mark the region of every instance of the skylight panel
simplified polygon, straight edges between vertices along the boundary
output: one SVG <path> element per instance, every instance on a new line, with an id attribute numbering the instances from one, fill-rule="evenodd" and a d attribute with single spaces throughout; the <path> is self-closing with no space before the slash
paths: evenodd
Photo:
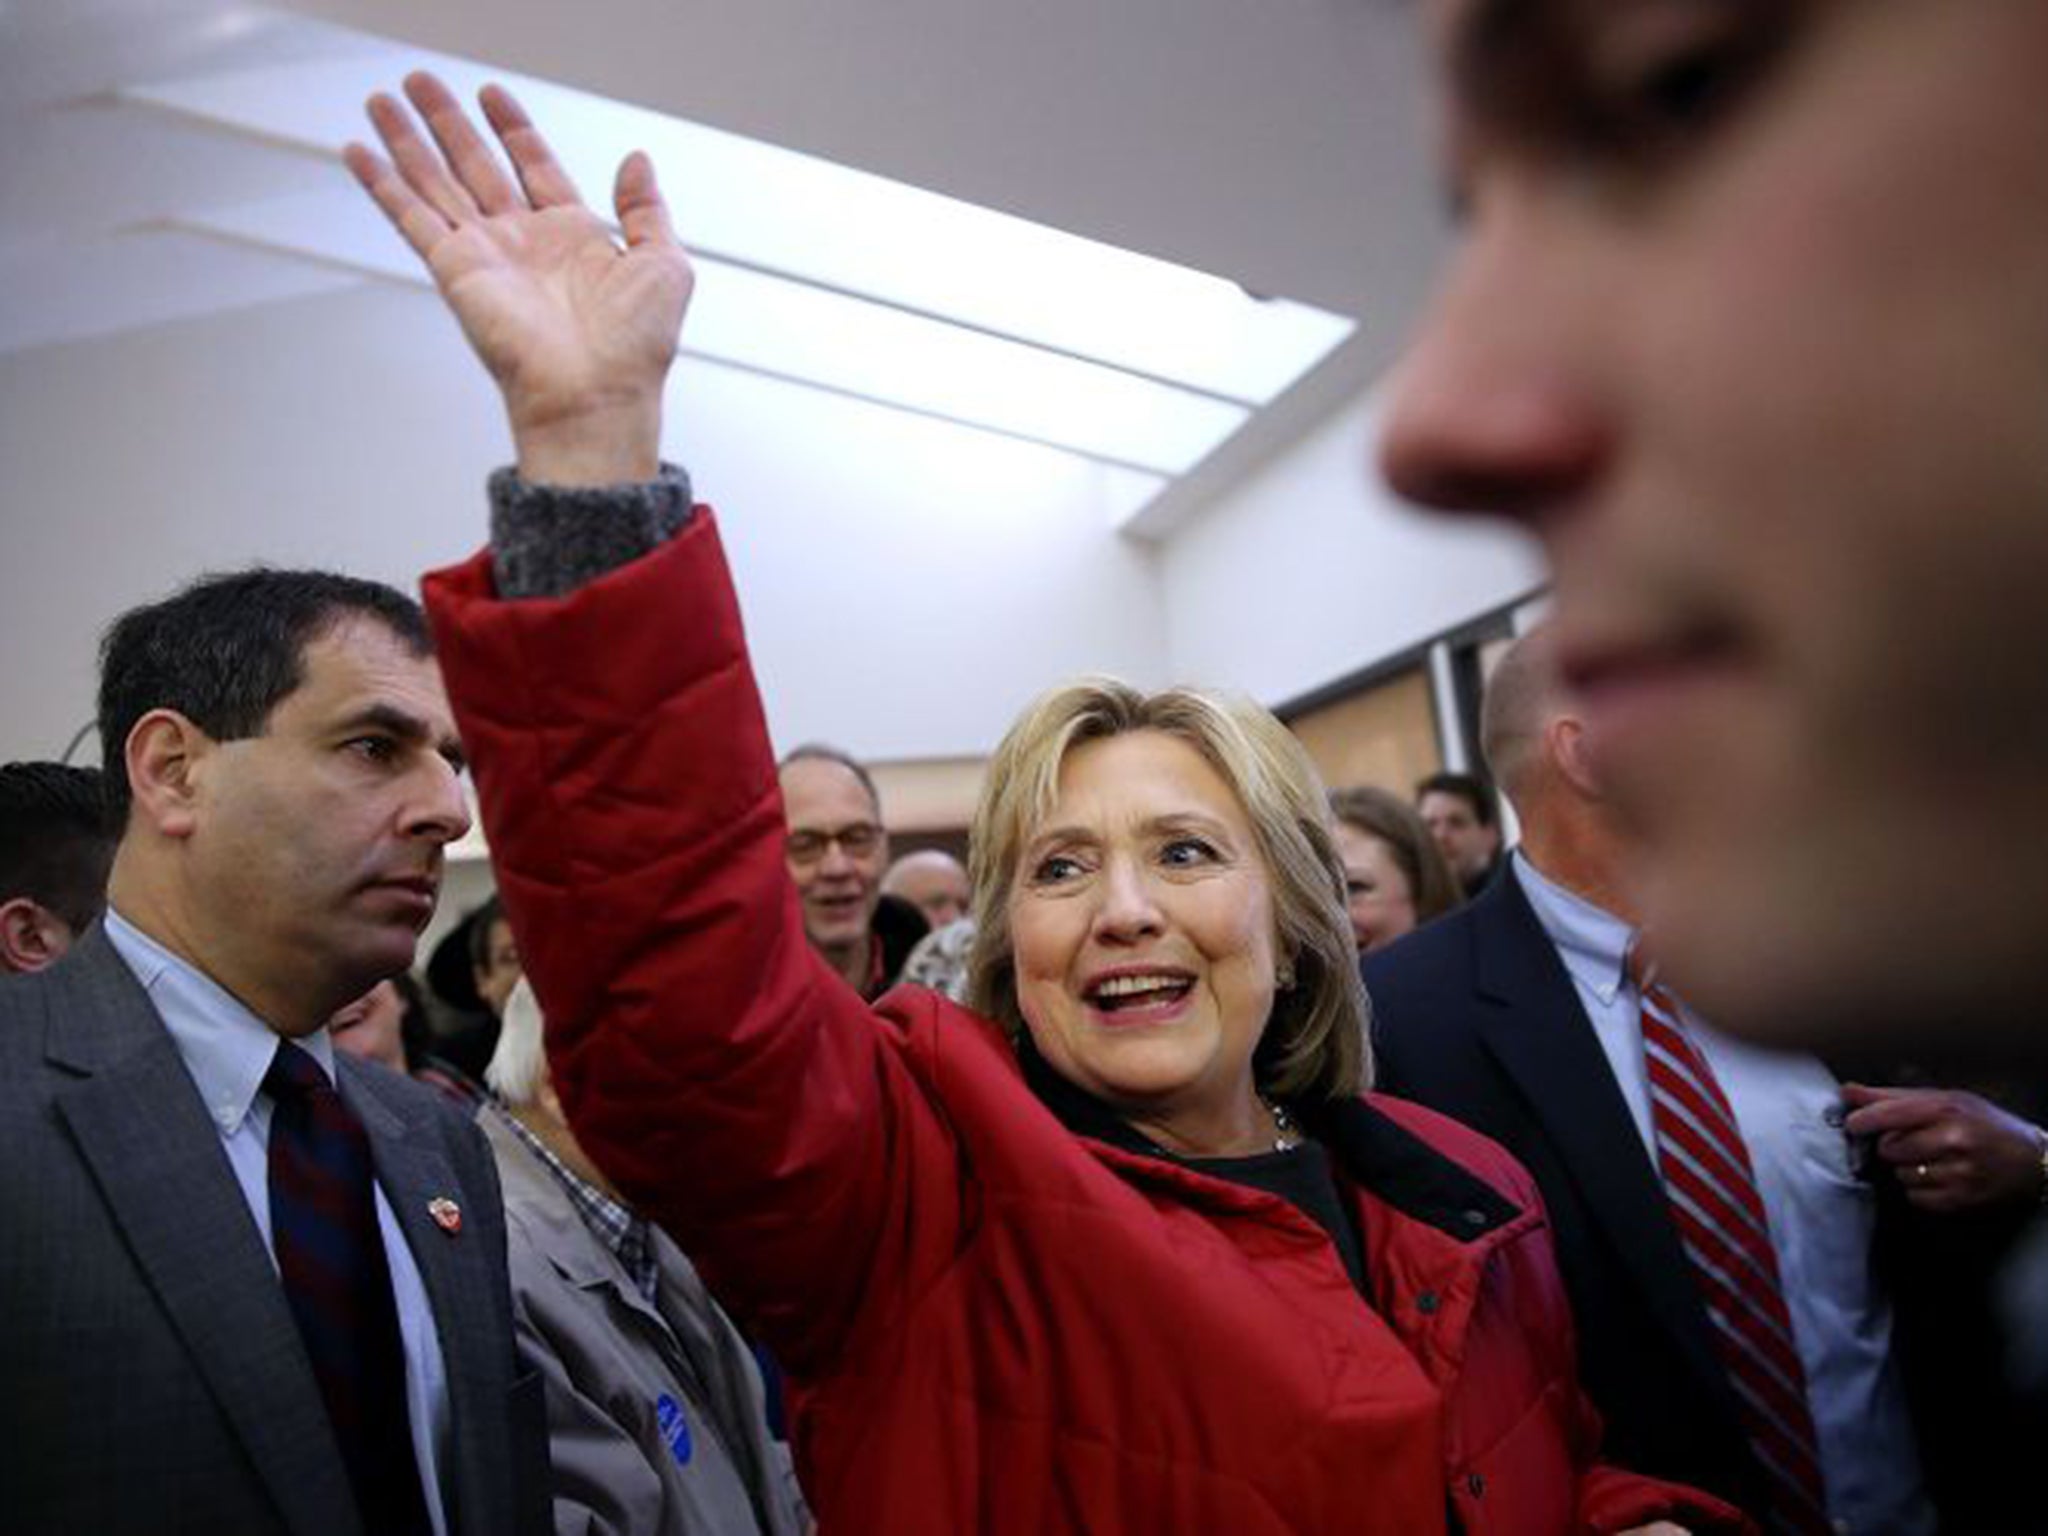
<path id="1" fill-rule="evenodd" d="M 804 154 L 534 79 L 367 39 L 360 54 L 128 88 L 125 98 L 327 154 L 368 133 L 360 103 L 417 66 L 435 69 L 462 95 L 498 78 L 519 94 L 589 198 L 601 207 L 619 158 L 636 146 L 651 153 L 683 236 L 699 259 L 700 286 L 684 341 L 689 350 L 769 373 L 1058 446 L 1102 460 L 1170 475 L 1185 473 L 1351 334 L 1352 320 L 1290 301 L 1258 299 L 1226 280 Z M 206 210 L 181 222 L 301 255 L 409 279 L 417 275 L 337 197 L 321 212 L 282 205 Z"/>

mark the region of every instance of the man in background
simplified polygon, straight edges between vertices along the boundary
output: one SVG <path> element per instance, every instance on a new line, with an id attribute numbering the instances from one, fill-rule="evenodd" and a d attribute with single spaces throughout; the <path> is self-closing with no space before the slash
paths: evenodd
<path id="1" fill-rule="evenodd" d="M 808 941 L 858 993 L 873 999 L 891 984 L 927 926 L 908 901 L 883 898 L 881 883 L 888 860 L 888 840 L 878 793 L 871 774 L 857 759 L 835 747 L 811 742 L 789 752 L 777 766 L 787 826 L 786 861 L 798 891 Z"/>
<path id="2" fill-rule="evenodd" d="M 1375 1005 L 1379 1087 L 1449 1113 L 1500 1141 L 1531 1169 L 1543 1191 L 1578 1326 L 1584 1380 L 1608 1426 L 1608 1449 L 1620 1463 L 1700 1484 L 1785 1529 L 1920 1534 L 1934 1530 L 1933 1484 L 1944 1532 L 1997 1531 L 2005 1499 L 1999 1457 L 2012 1451 L 1996 1354 L 1967 1307 L 1966 1261 L 1943 1218 L 1916 1216 L 1905 1201 L 1936 1192 L 1907 1166 L 1894 1184 L 1867 1143 L 1851 1140 L 1843 1084 L 1815 1057 L 1754 1047 L 1721 1034 L 1646 974 L 1646 943 L 1630 887 L 1638 849 L 1615 813 L 1581 719 L 1559 685 L 1550 635 L 1540 630 L 1510 647 L 1491 680 L 1482 713 L 1485 757 L 1519 817 L 1523 841 L 1491 888 L 1435 926 L 1367 959 L 1362 970 Z M 1972 1204 L 2026 1211 L 2043 1191 L 2032 1129 L 1968 1096 L 1853 1090 L 1982 1132 Z M 1925 1305 L 1895 1326 L 1892 1281 Z M 1915 1250 L 1946 1254 L 1945 1274 L 1922 1269 Z M 1921 1369 L 1902 1373 L 1894 1333 Z"/>
<path id="3" fill-rule="evenodd" d="M 46 762 L 13 762 L 0 767 L 0 972 L 21 973 L 39 970 L 57 960 L 100 914 L 116 839 L 97 770 Z"/>
<path id="4" fill-rule="evenodd" d="M 493 1017 L 502 1021 L 512 991 L 523 975 L 517 944 L 500 898 L 494 893 L 468 922 L 468 941 L 472 974 L 478 998 Z M 483 1062 L 486 1066 L 490 1055 L 487 1051 Z"/>
<path id="5" fill-rule="evenodd" d="M 1719 1022 L 1757 1038 L 2041 1071 L 2048 1054 L 2048 667 L 2047 565 L 2048 122 L 2038 108 L 2048 9 L 2030 1 L 1719 6 L 1636 44 L 1629 16 L 1562 4 L 1435 0 L 1429 7 L 1464 238 L 1389 397 L 1380 457 L 1389 482 L 1410 501 L 1516 518 L 1543 541 L 1554 574 L 1561 655 L 1623 814 L 1642 834 L 1643 905 L 1675 983 Z M 2011 1357 L 2037 1408 L 2048 1403 L 2048 1224 L 2009 1282 Z M 1915 1161 L 1945 1180 L 1961 1149 L 1937 1145 Z"/>
<path id="6" fill-rule="evenodd" d="M 968 915 L 971 909 L 971 890 L 966 869 L 945 850 L 933 848 L 909 852 L 890 865 L 881 885 L 883 895 L 899 897 L 917 907 L 933 932 Z"/>
<path id="7" fill-rule="evenodd" d="M 1490 881 L 1500 862 L 1503 841 L 1497 792 L 1491 784 L 1475 775 L 1443 770 L 1420 781 L 1416 791 L 1416 807 L 1467 898 L 1475 897 Z"/>

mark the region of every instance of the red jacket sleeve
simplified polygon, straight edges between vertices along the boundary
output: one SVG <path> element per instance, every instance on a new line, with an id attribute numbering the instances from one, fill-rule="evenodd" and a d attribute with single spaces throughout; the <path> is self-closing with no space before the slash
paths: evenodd
<path id="1" fill-rule="evenodd" d="M 487 555 L 428 577 L 425 593 L 445 676 L 474 772 L 498 881 L 547 1024 L 552 1076 L 580 1142 L 629 1199 L 675 1236 L 719 1293 L 798 1374 L 815 1373 L 862 1313 L 916 1295 L 962 1240 L 960 1182 L 952 1128 L 914 1085 L 906 1032 L 865 1005 L 809 948 L 782 852 L 784 825 L 769 742 L 715 523 L 702 507 L 664 547 L 560 599 L 496 599 Z"/>

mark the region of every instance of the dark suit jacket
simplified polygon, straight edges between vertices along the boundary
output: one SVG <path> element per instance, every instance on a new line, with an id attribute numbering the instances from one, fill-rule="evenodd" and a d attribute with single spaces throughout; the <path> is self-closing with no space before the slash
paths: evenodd
<path id="1" fill-rule="evenodd" d="M 275 1271 L 210 1119 L 166 1029 L 104 933 L 96 927 L 53 969 L 0 982 L 0 1509 L 9 1532 L 359 1534 L 340 1455 Z M 442 1468 L 451 1532 L 471 1536 L 542 1530 L 547 1526 L 545 1435 L 538 1376 L 522 1377 L 514 1358 L 502 1215 L 493 1162 L 476 1129 L 423 1087 L 340 1056 L 340 1089 L 369 1132 L 378 1181 L 405 1231 L 430 1301 L 446 1366 L 450 1422 Z M 453 1237 L 432 1222 L 426 1204 L 443 1194 L 459 1201 L 464 1223 Z"/>
<path id="2" fill-rule="evenodd" d="M 1760 1481 L 1659 1181 L 1562 960 L 1512 875 L 1504 872 L 1474 901 L 1361 963 L 1373 1010 L 1379 1087 L 1446 1113 L 1504 1144 L 1534 1175 L 1547 1205 L 1579 1335 L 1581 1379 L 1607 1422 L 1607 1459 L 1634 1469 L 1691 1483 L 1750 1508 L 1760 1507 Z M 1960 1266 L 1960 1239 L 1974 1224 L 1913 1214 L 1890 1183 L 1880 1186 L 1875 1260 L 1891 1291 L 1908 1394 L 1944 1532 L 2015 1531 L 2016 1447 L 1981 1297 L 1988 1256 Z"/>

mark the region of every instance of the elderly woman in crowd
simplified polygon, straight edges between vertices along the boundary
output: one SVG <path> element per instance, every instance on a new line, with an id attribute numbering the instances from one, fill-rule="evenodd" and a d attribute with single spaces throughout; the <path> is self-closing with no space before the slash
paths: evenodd
<path id="1" fill-rule="evenodd" d="M 1361 786 L 1332 791 L 1329 798 L 1337 850 L 1345 876 L 1346 908 L 1359 954 L 1382 948 L 1455 907 L 1462 898 L 1456 880 L 1418 813 L 1401 798 L 1377 787 Z"/>
<path id="2" fill-rule="evenodd" d="M 645 157 L 628 158 L 615 191 L 624 247 L 588 212 L 512 99 L 488 90 L 482 105 L 513 163 L 508 176 L 444 88 L 418 75 L 406 87 L 439 149 L 386 97 L 371 112 L 394 164 L 352 145 L 349 164 L 428 265 L 506 395 L 520 466 L 495 480 L 492 551 L 429 581 L 429 601 L 521 948 L 548 1013 L 554 1078 L 582 1142 L 614 1181 L 693 1253 L 714 1288 L 777 1354 L 794 1382 L 800 1471 L 824 1532 L 1371 1533 L 1511 1533 L 1742 1528 L 1711 1500 L 1601 1466 L 1543 1216 L 1529 1180 L 1490 1143 L 1418 1108 L 1363 1095 L 1362 1000 L 1322 794 L 1298 746 L 1262 710 L 1187 690 L 1147 698 L 1114 683 L 1077 683 L 1033 705 L 996 752 L 974 831 L 977 934 L 970 1011 L 917 987 L 864 1003 L 806 945 L 785 864 L 774 765 L 713 517 L 656 458 L 661 388 L 690 283 Z"/>

